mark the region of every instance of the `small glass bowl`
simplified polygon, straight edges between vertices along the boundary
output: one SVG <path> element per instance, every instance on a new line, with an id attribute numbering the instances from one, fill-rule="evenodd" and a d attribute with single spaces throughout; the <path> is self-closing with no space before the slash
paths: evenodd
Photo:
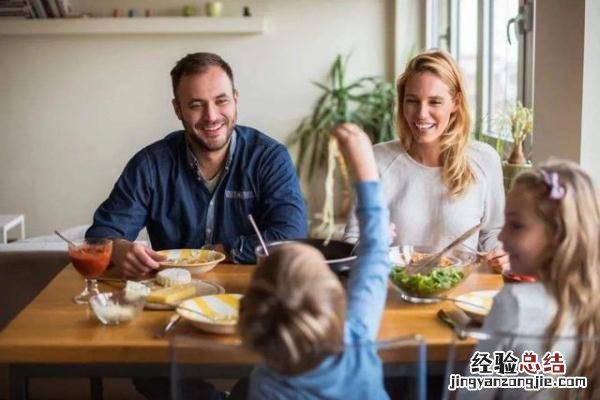
<path id="1" fill-rule="evenodd" d="M 115 293 L 101 293 L 91 298 L 89 303 L 91 308 L 99 321 L 106 325 L 116 325 L 130 321 L 136 318 L 142 312 L 145 302 L 143 297 L 133 298 L 126 298 L 124 292 L 119 292 Z"/>

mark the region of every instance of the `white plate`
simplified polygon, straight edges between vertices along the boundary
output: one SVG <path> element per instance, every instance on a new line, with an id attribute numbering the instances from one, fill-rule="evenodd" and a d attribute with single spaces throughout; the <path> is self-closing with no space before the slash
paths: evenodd
<path id="1" fill-rule="evenodd" d="M 223 293 L 225 292 L 224 288 L 216 283 L 202 280 L 192 279 L 191 283 L 196 286 L 196 292 L 190 297 L 199 296 L 213 295 Z M 146 309 L 159 310 L 168 310 L 174 308 L 165 304 L 157 303 L 146 302 L 145 307 Z M 153 279 L 150 279 L 139 282 L 147 286 L 152 290 L 156 290 L 164 288 Z M 177 304 L 181 302 L 187 300 L 185 299 L 174 303 Z"/>
<path id="2" fill-rule="evenodd" d="M 163 250 L 156 252 L 167 257 L 166 261 L 160 261 L 159 263 L 162 268 L 178 267 L 188 269 L 193 274 L 198 274 L 207 272 L 211 270 L 219 263 L 225 260 L 225 255 L 217 251 L 202 249 L 173 249 L 169 250 Z"/>
<path id="3" fill-rule="evenodd" d="M 239 314 L 239 304 L 240 300 L 243 296 L 240 294 L 219 294 L 215 295 L 197 297 L 183 301 L 178 309 L 176 310 L 179 315 L 199 329 L 212 333 L 225 334 L 231 334 L 235 333 Z"/>
<path id="4" fill-rule="evenodd" d="M 468 315 L 476 321 L 482 324 L 492 307 L 494 297 L 498 294 L 499 290 L 486 290 L 482 291 L 475 291 L 466 293 L 457 297 L 455 304 Z"/>

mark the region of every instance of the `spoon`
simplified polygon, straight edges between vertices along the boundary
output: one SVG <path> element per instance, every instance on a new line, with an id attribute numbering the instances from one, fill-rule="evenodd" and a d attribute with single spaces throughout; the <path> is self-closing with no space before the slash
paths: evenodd
<path id="1" fill-rule="evenodd" d="M 269 251 L 268 253 L 267 247 L 263 238 L 258 228 L 252 215 L 248 213 L 248 218 L 256 233 L 260 242 L 265 255 L 269 257 Z"/>
<path id="2" fill-rule="evenodd" d="M 159 331 L 155 332 L 154 337 L 159 339 L 164 337 L 180 320 L 181 318 L 179 314 L 173 314 L 170 318 L 167 324 L 162 328 Z"/>
<path id="3" fill-rule="evenodd" d="M 54 230 L 54 233 L 71 246 L 73 247 L 77 247 L 77 245 L 73 242 L 60 233 L 58 230 Z"/>

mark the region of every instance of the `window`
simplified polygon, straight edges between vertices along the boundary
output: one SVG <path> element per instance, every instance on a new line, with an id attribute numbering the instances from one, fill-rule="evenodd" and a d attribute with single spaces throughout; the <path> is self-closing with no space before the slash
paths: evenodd
<path id="1" fill-rule="evenodd" d="M 464 76 L 468 94 L 468 99 L 474 121 L 474 129 L 489 136 L 510 140 L 510 135 L 505 124 L 498 123 L 501 116 L 519 101 L 527 106 L 532 106 L 532 48 L 533 0 L 426 0 L 426 48 L 440 48 L 450 52 L 456 59 Z"/>

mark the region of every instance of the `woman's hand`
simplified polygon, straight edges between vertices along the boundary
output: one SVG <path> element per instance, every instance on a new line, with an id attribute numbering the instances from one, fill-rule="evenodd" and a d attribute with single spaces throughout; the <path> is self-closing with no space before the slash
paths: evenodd
<path id="1" fill-rule="evenodd" d="M 483 264 L 487 265 L 495 272 L 500 274 L 504 271 L 510 269 L 510 262 L 508 253 L 501 248 L 497 248 L 483 256 Z"/>

